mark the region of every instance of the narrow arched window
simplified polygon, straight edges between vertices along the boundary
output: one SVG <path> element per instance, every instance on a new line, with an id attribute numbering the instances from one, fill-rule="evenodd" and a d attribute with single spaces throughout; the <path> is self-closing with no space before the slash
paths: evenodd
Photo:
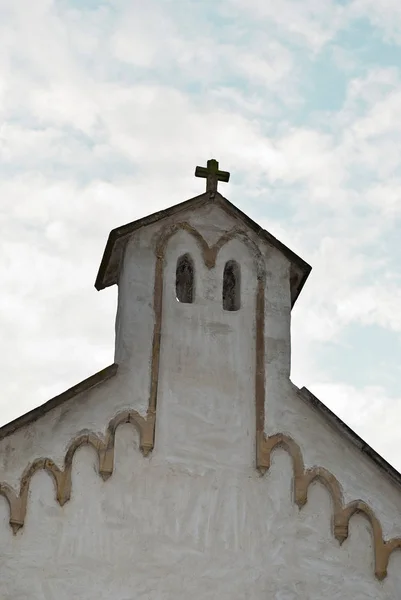
<path id="1" fill-rule="evenodd" d="M 186 303 L 192 303 L 193 301 L 195 291 L 194 287 L 194 267 L 193 262 L 188 253 L 178 258 L 176 270 L 176 297 L 179 302 Z"/>
<path id="2" fill-rule="evenodd" d="M 228 261 L 225 266 L 223 277 L 223 309 L 227 311 L 235 311 L 239 310 L 241 301 L 240 294 L 241 294 L 240 285 L 240 272 L 239 265 L 234 261 Z"/>

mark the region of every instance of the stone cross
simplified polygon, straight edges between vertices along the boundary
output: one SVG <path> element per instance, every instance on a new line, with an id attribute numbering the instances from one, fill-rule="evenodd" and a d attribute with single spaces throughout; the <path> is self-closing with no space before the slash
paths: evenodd
<path id="1" fill-rule="evenodd" d="M 214 159 L 207 160 L 207 168 L 203 167 L 197 166 L 195 172 L 195 176 L 198 177 L 206 178 L 206 191 L 213 194 L 217 191 L 218 181 L 229 182 L 230 173 L 225 171 L 219 171 L 219 165 L 218 161 Z"/>

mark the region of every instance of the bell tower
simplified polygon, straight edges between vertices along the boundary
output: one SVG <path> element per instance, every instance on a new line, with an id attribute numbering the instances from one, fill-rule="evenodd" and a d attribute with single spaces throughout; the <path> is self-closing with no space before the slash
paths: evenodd
<path id="1" fill-rule="evenodd" d="M 219 181 L 229 182 L 230 173 L 219 170 L 218 162 L 211 158 L 205 167 L 197 167 L 194 175 L 206 178 L 206 192 L 178 205 L 112 231 L 108 241 L 96 284 L 99 289 L 117 282 L 119 288 L 116 327 L 115 361 L 133 393 L 129 405 L 137 407 L 137 425 L 140 430 L 142 451 L 157 460 L 158 455 L 203 468 L 211 467 L 217 462 L 236 469 L 246 469 L 256 466 L 263 469 L 260 450 L 265 424 L 267 393 L 274 395 L 290 375 L 290 315 L 292 306 L 311 268 L 216 191 Z"/>

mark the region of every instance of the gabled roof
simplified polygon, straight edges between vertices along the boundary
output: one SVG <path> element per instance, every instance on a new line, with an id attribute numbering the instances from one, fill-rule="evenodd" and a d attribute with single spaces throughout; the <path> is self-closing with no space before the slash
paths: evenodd
<path id="1" fill-rule="evenodd" d="M 280 251 L 291 262 L 291 298 L 293 306 L 304 285 L 312 267 L 272 235 L 261 227 L 243 212 L 218 192 L 211 193 L 205 193 L 153 214 L 119 227 L 110 232 L 98 273 L 95 284 L 96 289 L 100 290 L 118 283 L 118 278 L 125 247 L 129 239 L 137 230 L 189 209 L 195 209 L 207 203 L 212 203 L 216 204 L 229 214 L 240 220 L 263 240 Z"/>

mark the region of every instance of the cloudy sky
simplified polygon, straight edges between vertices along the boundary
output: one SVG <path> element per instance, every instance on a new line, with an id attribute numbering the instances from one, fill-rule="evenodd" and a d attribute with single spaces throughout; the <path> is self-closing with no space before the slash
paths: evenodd
<path id="1" fill-rule="evenodd" d="M 400 380 L 401 328 L 401 0 L 160 0 L 0 0 L 0 328 L 1 376 L 0 423 L 5 423 L 113 362 L 115 287 L 99 293 L 92 287 L 110 229 L 203 192 L 204 182 L 193 177 L 194 167 L 214 156 L 231 175 L 230 184 L 221 184 L 222 193 L 312 265 L 314 269 L 293 311 L 293 381 L 309 388 L 391 462 L 401 470 L 401 384 Z"/>

